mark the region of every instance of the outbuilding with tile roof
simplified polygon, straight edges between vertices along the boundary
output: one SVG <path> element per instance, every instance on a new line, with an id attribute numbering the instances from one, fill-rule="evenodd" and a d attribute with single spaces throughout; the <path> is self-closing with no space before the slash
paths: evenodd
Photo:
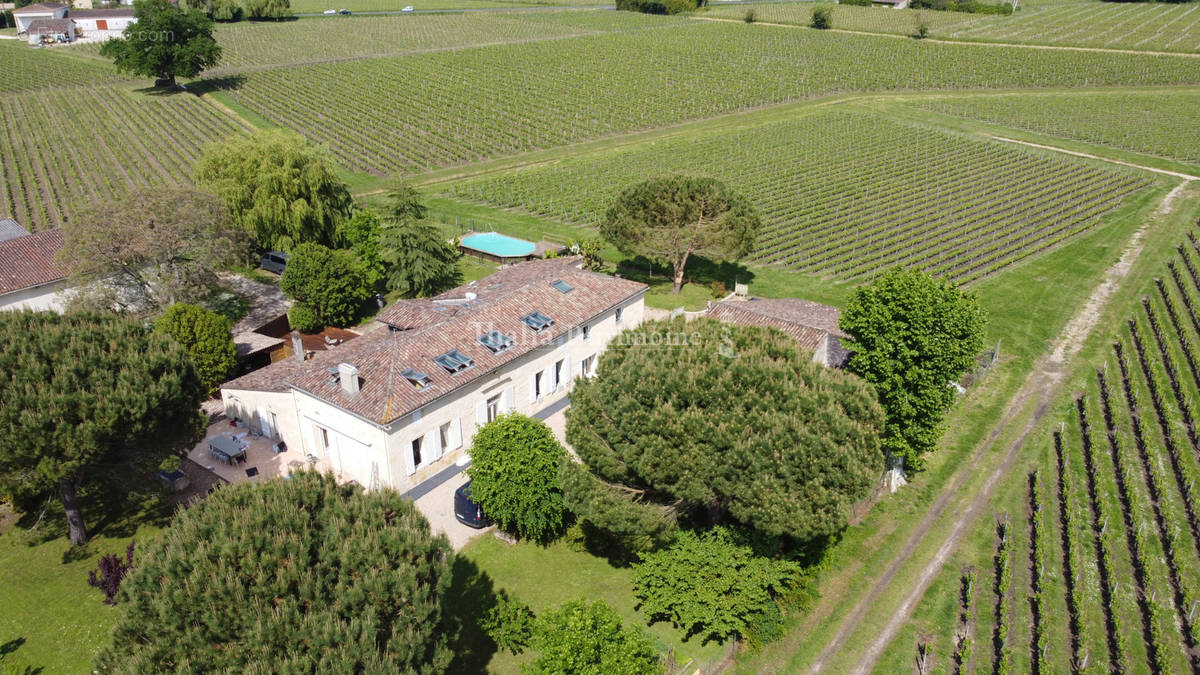
<path id="1" fill-rule="evenodd" d="M 0 310 L 11 309 L 61 310 L 65 303 L 64 292 L 67 288 L 66 272 L 55 262 L 55 257 L 63 244 L 61 230 L 54 229 L 0 240 Z"/>

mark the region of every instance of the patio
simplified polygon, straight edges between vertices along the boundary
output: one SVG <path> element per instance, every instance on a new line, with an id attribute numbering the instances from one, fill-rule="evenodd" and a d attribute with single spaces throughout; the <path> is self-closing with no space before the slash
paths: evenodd
<path id="1" fill-rule="evenodd" d="M 209 427 L 204 439 L 188 452 L 188 458 L 230 483 L 252 481 L 288 475 L 294 471 L 312 468 L 322 472 L 332 470 L 326 459 L 318 459 L 314 463 L 297 449 L 287 448 L 284 452 L 276 453 L 274 447 L 278 440 L 266 437 L 256 436 L 244 425 L 234 427 L 227 418 L 223 417 Z M 230 444 L 230 437 L 237 438 L 244 447 L 244 461 L 225 462 L 212 452 L 210 445 Z"/>

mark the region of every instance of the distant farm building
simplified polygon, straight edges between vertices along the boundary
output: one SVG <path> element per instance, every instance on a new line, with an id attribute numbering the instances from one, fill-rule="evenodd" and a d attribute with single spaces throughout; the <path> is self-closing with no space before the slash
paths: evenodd
<path id="1" fill-rule="evenodd" d="M 18 34 L 27 34 L 33 21 L 44 20 L 58 20 L 65 19 L 68 9 L 67 5 L 51 2 L 47 2 L 29 5 L 12 11 Z"/>
<path id="2" fill-rule="evenodd" d="M 93 39 L 106 39 L 117 36 L 136 20 L 132 7 L 120 7 L 112 9 L 90 9 L 90 1 L 87 8 L 75 9 L 58 3 L 48 2 L 27 6 L 13 11 L 18 34 L 26 37 L 30 44 L 69 42 L 81 37 Z"/>
<path id="3" fill-rule="evenodd" d="M 129 7 L 110 9 L 71 9 L 68 14 L 69 18 L 75 22 L 76 26 L 86 37 L 99 33 L 112 33 L 111 37 L 114 37 L 136 21 L 133 9 Z"/>

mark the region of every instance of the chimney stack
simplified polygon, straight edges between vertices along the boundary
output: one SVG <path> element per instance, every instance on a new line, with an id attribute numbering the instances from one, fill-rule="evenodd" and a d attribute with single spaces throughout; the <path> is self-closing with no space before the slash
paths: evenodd
<path id="1" fill-rule="evenodd" d="M 290 334 L 292 342 L 292 346 L 295 359 L 302 362 L 305 360 L 305 352 L 300 333 L 293 329 Z"/>
<path id="2" fill-rule="evenodd" d="M 357 395 L 360 391 L 359 382 L 359 373 L 357 367 L 348 363 L 341 363 L 338 367 L 340 384 L 344 393 L 351 396 Z"/>

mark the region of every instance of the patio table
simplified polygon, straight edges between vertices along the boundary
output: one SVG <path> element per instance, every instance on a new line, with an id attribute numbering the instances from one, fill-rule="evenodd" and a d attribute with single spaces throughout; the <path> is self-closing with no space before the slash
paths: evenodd
<path id="1" fill-rule="evenodd" d="M 226 458 L 226 461 L 231 462 L 245 454 L 245 450 L 237 439 L 229 436 L 221 435 L 211 438 L 209 444 L 210 450 L 219 456 Z"/>

